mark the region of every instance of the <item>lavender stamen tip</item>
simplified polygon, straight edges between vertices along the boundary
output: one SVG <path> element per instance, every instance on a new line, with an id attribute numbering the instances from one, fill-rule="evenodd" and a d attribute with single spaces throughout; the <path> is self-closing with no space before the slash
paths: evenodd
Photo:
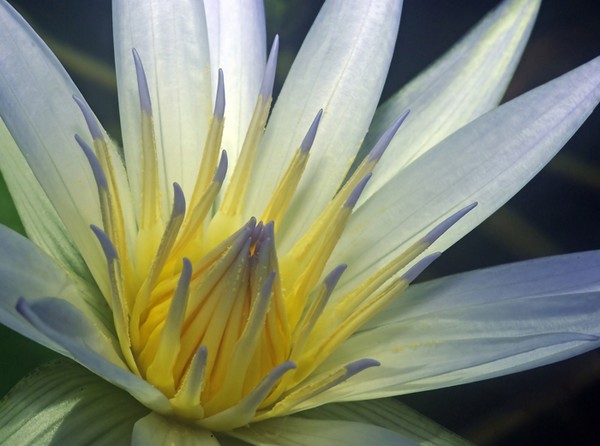
<path id="1" fill-rule="evenodd" d="M 268 59 L 266 64 L 262 83 L 260 91 L 260 96 L 262 97 L 263 105 L 272 95 L 272 94 L 276 70 L 279 46 L 279 37 L 277 34 L 274 39 Z"/>
<path id="2" fill-rule="evenodd" d="M 398 130 L 407 117 L 411 110 L 407 110 L 386 130 L 369 153 L 368 158 L 371 160 L 379 160 L 389 145 L 391 141 L 396 134 Z"/>
<path id="3" fill-rule="evenodd" d="M 345 207 L 350 208 L 354 208 L 363 191 L 371 177 L 373 173 L 368 173 L 357 185 L 352 191 L 347 199 L 345 203 Z"/>
<path id="4" fill-rule="evenodd" d="M 227 172 L 228 166 L 228 159 L 227 154 L 225 150 L 222 150 L 220 160 L 213 179 L 214 182 L 222 184 L 225 178 Z"/>
<path id="5" fill-rule="evenodd" d="M 80 136 L 76 134 L 75 139 L 83 151 L 92 170 L 93 175 L 97 185 L 99 189 L 108 190 L 108 185 L 106 177 L 98 159 L 97 158 L 94 152 L 91 148 Z"/>
<path id="6" fill-rule="evenodd" d="M 186 203 L 184 194 L 182 189 L 178 183 L 174 182 L 173 185 L 174 198 L 173 201 L 173 215 L 181 215 L 185 214 L 186 208 Z"/>
<path id="7" fill-rule="evenodd" d="M 323 109 L 320 109 L 313 121 L 300 146 L 301 151 L 304 153 L 308 152 L 311 148 L 314 142 L 323 112 Z"/>
<path id="8" fill-rule="evenodd" d="M 432 244 L 434 242 L 451 227 L 461 219 L 468 213 L 477 206 L 478 202 L 474 202 L 456 212 L 447 218 L 435 227 L 427 234 L 423 237 L 423 241 L 428 244 Z"/>
<path id="9" fill-rule="evenodd" d="M 140 55 L 134 47 L 132 51 L 135 67 L 138 86 L 138 90 L 139 96 L 140 106 L 143 112 L 148 116 L 152 116 L 151 106 L 151 102 L 148 84 L 147 79 Z"/>
<path id="10" fill-rule="evenodd" d="M 86 124 L 91 135 L 94 140 L 103 140 L 104 136 L 102 131 L 95 116 L 92 111 L 82 98 L 74 94 L 72 97 L 76 103 L 80 110 L 86 122 Z"/>
<path id="11" fill-rule="evenodd" d="M 440 252 L 436 252 L 429 255 L 421 259 L 412 266 L 407 272 L 403 274 L 402 279 L 407 282 L 410 283 L 416 279 L 430 264 L 438 258 L 441 254 Z"/>
<path id="12" fill-rule="evenodd" d="M 330 290 L 334 289 L 342 275 L 347 268 L 347 264 L 341 264 L 336 267 L 327 275 L 323 281 L 324 285 Z"/>
<path id="13" fill-rule="evenodd" d="M 218 77 L 217 90 L 215 104 L 214 115 L 219 121 L 223 119 L 224 115 L 226 101 L 225 96 L 224 83 L 224 79 L 223 70 L 219 67 L 218 73 Z"/>

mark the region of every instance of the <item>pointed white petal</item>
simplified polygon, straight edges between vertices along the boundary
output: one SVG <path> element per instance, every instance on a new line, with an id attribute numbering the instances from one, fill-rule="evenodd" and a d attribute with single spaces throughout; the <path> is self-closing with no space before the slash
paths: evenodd
<path id="1" fill-rule="evenodd" d="M 120 112 L 125 156 L 134 197 L 140 197 L 141 190 L 141 118 L 136 74 L 131 49 L 137 49 L 143 63 L 150 91 L 162 195 L 167 210 L 173 182 L 178 182 L 186 195 L 190 194 L 196 177 L 210 117 L 212 112 L 208 40 L 203 5 L 202 1 L 190 0 L 175 3 L 157 0 L 113 0 L 113 23 Z"/>
<path id="2" fill-rule="evenodd" d="M 526 184 L 568 140 L 592 111 L 600 99 L 600 57 L 505 104 L 479 118 L 447 138 L 400 172 L 355 211 L 332 257 L 330 265 L 349 264 L 348 272 L 342 277 L 340 291 L 349 289 L 374 270 L 381 267 L 428 230 L 456 211 L 474 202 L 479 202 L 477 207 L 457 223 L 432 246 L 435 251 L 443 251 L 486 218 Z"/>
<path id="3" fill-rule="evenodd" d="M 1 44 L 0 73 L 0 116 L 74 241 L 96 279 L 101 280 L 107 274 L 99 249 L 88 224 L 101 222 L 96 186 L 87 161 L 74 139 L 74 134 L 88 135 L 87 125 L 72 97 L 78 91 L 58 61 L 43 42 L 16 12 L 5 2 L 0 2 L 0 40 Z"/>
<path id="4" fill-rule="evenodd" d="M 80 366 L 68 361 L 59 361 L 43 366 L 21 381 L 0 403 L 0 443 L 18 445 L 85 444 L 129 445 L 134 422 L 147 413 L 147 409 L 141 405 L 126 393 L 95 376 Z"/>
<path id="5" fill-rule="evenodd" d="M 428 314 L 472 305 L 493 304 L 501 300 L 540 296 L 550 296 L 592 292 L 600 290 L 600 250 L 549 257 L 498 266 L 469 272 L 413 285 L 397 299 L 388 306 L 386 311 L 378 315 L 365 326 L 365 330 L 401 320 L 424 317 Z"/>
<path id="6" fill-rule="evenodd" d="M 0 151 L 0 164 L 3 176 L 27 233 L 28 237 L 47 254 L 55 259 L 62 268 L 71 272 L 83 281 L 92 282 L 91 276 L 85 264 L 66 229 L 41 186 L 37 180 L 2 120 L 0 118 L 0 143 L 2 147 Z"/>
<path id="7" fill-rule="evenodd" d="M 323 114 L 311 152 L 311 156 L 290 211 L 293 217 L 281 229 L 288 239 L 293 239 L 316 217 L 337 190 L 365 134 L 374 113 L 388 71 L 397 32 L 402 3 L 398 0 L 349 2 L 332 0 L 325 3 L 296 58 L 272 113 L 261 147 L 261 154 L 255 170 L 247 210 L 251 214 L 261 213 L 272 191 L 295 151 L 299 147 L 317 112 L 323 108 Z"/>
<path id="8" fill-rule="evenodd" d="M 49 297 L 30 301 L 21 298 L 17 304 L 17 309 L 30 324 L 69 353 L 72 358 L 93 372 L 115 385 L 125 390 L 147 407 L 167 413 L 171 410 L 166 397 L 157 389 L 140 377 L 129 371 L 120 357 L 115 346 L 116 342 L 105 335 L 93 321 L 86 317 L 75 307 L 63 299 Z"/>
<path id="9" fill-rule="evenodd" d="M 254 445 L 269 446 L 311 446 L 315 445 L 326 446 L 362 446 L 367 444 L 382 445 L 412 446 L 418 444 L 393 431 L 369 424 L 360 422 L 329 420 L 316 420 L 297 417 L 285 417 L 271 419 L 263 422 L 252 424 L 246 428 L 236 429 L 228 434 Z"/>
<path id="10" fill-rule="evenodd" d="M 261 84 L 266 61 L 266 39 L 263 0 L 204 0 L 210 48 L 210 55 L 213 84 L 213 98 L 216 93 L 217 72 L 219 68 L 223 69 L 226 98 L 225 121 L 222 145 L 227 152 L 231 165 L 235 165 L 240 150 L 256 103 Z"/>
<path id="11" fill-rule="evenodd" d="M 382 366 L 370 369 L 331 390 L 329 395 L 323 394 L 321 401 L 344 399 L 375 398 L 460 384 L 524 370 L 568 358 L 600 346 L 600 250 L 523 262 L 461 274 L 413 286 L 366 328 L 352 337 L 322 367 L 333 367 L 364 356 L 377 359 Z"/>
<path id="12" fill-rule="evenodd" d="M 317 408 L 302 412 L 299 416 L 305 418 L 327 420 L 343 420 L 373 424 L 397 432 L 423 446 L 464 446 L 471 445 L 468 441 L 449 431 L 428 418 L 395 399 L 389 398 L 375 400 L 328 404 Z"/>
<path id="13" fill-rule="evenodd" d="M 396 173 L 427 150 L 464 125 L 496 106 L 500 100 L 511 78 L 529 35 L 539 7 L 540 0 L 507 0 L 489 14 L 465 37 L 431 67 L 406 86 L 378 109 L 364 144 L 365 149 L 372 147 L 381 135 L 401 114 L 410 109 L 410 116 L 386 151 L 363 197 L 366 198 L 376 191 Z"/>
<path id="14" fill-rule="evenodd" d="M 104 301 L 99 299 L 98 295 L 86 289 L 82 290 L 71 276 L 29 240 L 4 226 L 0 226 L 0 294 L 0 322 L 12 329 L 30 338 L 64 354 L 65 350 L 31 327 L 16 310 L 17 301 L 21 297 L 34 301 L 39 298 L 51 295 L 60 296 L 71 303 L 88 316 L 101 329 L 109 336 L 105 326 L 110 325 L 110 313 Z"/>
<path id="15" fill-rule="evenodd" d="M 172 419 L 167 419 L 156 413 L 152 412 L 135 423 L 131 444 L 133 446 L 169 446 L 173 445 L 182 446 L 193 446 L 197 445 L 208 446 L 219 446 L 219 442 L 211 432 L 203 429 L 179 423 Z"/>

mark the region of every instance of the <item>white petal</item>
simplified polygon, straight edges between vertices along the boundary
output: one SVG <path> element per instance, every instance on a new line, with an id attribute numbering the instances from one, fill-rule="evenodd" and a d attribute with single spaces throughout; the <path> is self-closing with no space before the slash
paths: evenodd
<path id="1" fill-rule="evenodd" d="M 586 252 L 543 258 L 498 266 L 469 272 L 414 285 L 388 306 L 385 311 L 378 315 L 365 326 L 365 330 L 401 320 L 418 318 L 441 311 L 451 310 L 459 306 L 465 307 L 487 303 L 492 304 L 501 300 L 531 297 L 538 297 L 592 292 L 600 290 L 600 251 Z"/>
<path id="2" fill-rule="evenodd" d="M 5 2 L 0 2 L 0 41 L 2 45 L 0 52 L 0 115 L 38 180 L 97 280 L 106 275 L 106 268 L 96 240 L 89 228 L 90 223 L 100 224 L 101 220 L 96 187 L 89 165 L 74 139 L 74 134 L 88 135 L 87 127 L 79 109 L 72 98 L 78 91 L 58 61 L 43 42 L 16 12 Z"/>
<path id="3" fill-rule="evenodd" d="M 126 163 L 134 197 L 139 197 L 141 193 L 141 120 L 137 80 L 132 54 L 133 47 L 137 50 L 142 60 L 150 89 L 162 195 L 166 208 L 172 196 L 172 182 L 179 182 L 187 197 L 193 188 L 212 110 L 208 41 L 203 3 L 196 0 L 187 0 L 175 3 L 158 0 L 113 0 L 113 22 L 120 114 Z"/>
<path id="4" fill-rule="evenodd" d="M 248 213 L 261 214 L 275 185 L 294 152 L 298 148 L 318 111 L 322 108 L 324 111 L 311 152 L 311 156 L 290 211 L 292 218 L 283 224 L 281 231 L 289 240 L 294 238 L 311 223 L 337 190 L 367 130 L 379 99 L 390 63 L 398 27 L 402 2 L 397 0 L 351 2 L 330 0 L 326 2 L 313 25 L 293 65 L 272 113 L 261 147 L 261 154 L 255 170 L 249 199 Z"/>
<path id="5" fill-rule="evenodd" d="M 328 404 L 317 408 L 302 412 L 297 416 L 305 418 L 327 420 L 343 420 L 373 424 L 394 431 L 411 439 L 422 446 L 465 446 L 470 444 L 465 440 L 397 400 L 392 398 L 375 400 Z"/>
<path id="6" fill-rule="evenodd" d="M 205 5 L 210 53 L 212 79 L 216 80 L 219 67 L 223 70 L 226 96 L 225 122 L 222 146 L 227 152 L 231 165 L 235 165 L 240 150 L 256 103 L 261 84 L 266 61 L 266 39 L 263 0 L 204 0 Z M 213 98 L 216 93 L 216 82 L 213 82 Z"/>
<path id="7" fill-rule="evenodd" d="M 69 361 L 59 361 L 42 367 L 21 381 L 0 404 L 0 443 L 18 445 L 83 444 L 92 444 L 129 445 L 134 422 L 148 411 L 126 393 L 109 384 L 77 365 Z"/>
<path id="8" fill-rule="evenodd" d="M 167 419 L 156 413 L 152 412 L 135 423 L 131 444 L 133 446 L 169 446 L 173 445 L 182 446 L 193 446 L 197 445 L 208 446 L 218 446 L 220 444 L 212 433 L 203 429 L 179 423 L 171 419 Z"/>
<path id="9" fill-rule="evenodd" d="M 95 320 L 98 330 L 103 330 L 108 337 L 108 331 L 103 327 L 111 324 L 109 311 L 104 301 L 98 299 L 98 295 L 81 289 L 73 278 L 29 240 L 4 226 L 0 226 L 0 294 L 0 322 L 14 330 L 32 339 L 64 354 L 65 350 L 34 329 L 16 310 L 17 300 L 21 297 L 34 301 L 39 298 L 49 296 L 60 296 L 75 306 L 92 320 Z"/>
<path id="10" fill-rule="evenodd" d="M 82 314 L 78 309 L 64 300 L 56 298 L 42 298 L 30 302 L 26 300 L 20 300 L 17 305 L 18 311 L 38 330 L 64 349 L 69 352 L 72 358 L 93 372 L 115 385 L 125 390 L 147 407 L 166 413 L 170 412 L 170 405 L 167 399 L 160 391 L 144 380 L 127 369 L 124 362 L 118 355 L 115 341 L 105 336 L 93 322 Z"/>
<path id="11" fill-rule="evenodd" d="M 393 431 L 369 424 L 357 422 L 330 420 L 314 420 L 297 417 L 284 417 L 271 419 L 260 423 L 252 424 L 248 428 L 236 429 L 228 434 L 254 445 L 269 446 L 311 446 L 315 445 L 324 446 L 363 446 L 367 444 L 407 446 L 418 444 Z"/>
<path id="12" fill-rule="evenodd" d="M 404 112 L 410 109 L 411 114 L 384 154 L 374 177 L 365 190 L 363 198 L 370 196 L 406 165 L 459 128 L 496 106 L 500 100 L 511 78 L 529 35 L 539 7 L 539 0 L 507 0 L 489 14 L 465 37 L 431 67 L 406 86 L 378 109 L 364 144 L 365 149 L 372 147 L 386 129 Z"/>
<path id="13" fill-rule="evenodd" d="M 414 286 L 365 329 L 352 337 L 337 350 L 323 367 L 334 367 L 360 357 L 369 357 L 381 361 L 381 366 L 367 370 L 319 397 L 319 401 L 374 398 L 455 385 L 528 369 L 564 359 L 600 346 L 600 251 L 523 262 L 461 274 Z"/>
<path id="14" fill-rule="evenodd" d="M 79 277 L 90 282 L 92 281 L 88 269 L 76 248 L 71 238 L 44 191 L 34 175 L 2 120 L 0 118 L 0 141 L 2 145 L 0 152 L 0 164 L 3 176 L 29 238 L 46 253 L 55 259 L 63 269 L 69 270 Z"/>
<path id="15" fill-rule="evenodd" d="M 353 215 L 332 257 L 330 265 L 349 263 L 348 270 L 341 279 L 344 283 L 338 291 L 348 290 L 374 270 L 383 266 L 428 230 L 456 211 L 474 202 L 479 202 L 478 206 L 448 231 L 433 247 L 436 251 L 443 251 L 486 218 L 526 184 L 568 140 L 592 111 L 600 99 L 600 57 L 505 104 L 479 118 L 447 138 L 400 172 L 363 204 Z"/>

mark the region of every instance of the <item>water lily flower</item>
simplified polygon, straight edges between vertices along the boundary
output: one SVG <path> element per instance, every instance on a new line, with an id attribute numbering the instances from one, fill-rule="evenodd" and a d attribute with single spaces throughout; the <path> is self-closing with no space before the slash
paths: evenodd
<path id="1" fill-rule="evenodd" d="M 116 146 L 53 54 L 5 0 L 0 3 L 0 163 L 29 239 L 0 226 L 0 322 L 75 361 L 47 365 L 16 387 L 0 406 L 0 441 L 13 444 L 42 443 L 225 444 L 413 444 L 433 439 L 455 445 L 461 441 L 385 397 L 474 381 L 550 363 L 600 346 L 600 252 L 574 254 L 475 271 L 412 286 L 411 281 L 443 251 L 506 202 L 563 146 L 600 101 L 600 58 L 509 102 L 497 107 L 533 24 L 539 1 L 507 0 L 490 13 L 452 51 L 377 109 L 390 61 L 401 14 L 401 0 L 326 2 L 307 37 L 271 110 L 278 45 L 276 37 L 267 58 L 263 6 L 259 0 L 195 1 L 113 0 L 114 37 L 123 150 Z M 366 154 L 349 170 L 362 143 Z"/>

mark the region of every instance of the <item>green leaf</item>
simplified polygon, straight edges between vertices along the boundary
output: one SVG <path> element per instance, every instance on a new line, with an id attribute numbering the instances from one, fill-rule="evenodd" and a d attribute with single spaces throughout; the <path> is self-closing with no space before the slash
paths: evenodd
<path id="1" fill-rule="evenodd" d="M 0 444 L 31 445 L 69 444 L 82 445 L 129 445 L 134 423 L 149 411 L 126 393 L 104 381 L 92 373 L 70 361 L 60 360 L 41 367 L 25 378 L 0 402 Z"/>

